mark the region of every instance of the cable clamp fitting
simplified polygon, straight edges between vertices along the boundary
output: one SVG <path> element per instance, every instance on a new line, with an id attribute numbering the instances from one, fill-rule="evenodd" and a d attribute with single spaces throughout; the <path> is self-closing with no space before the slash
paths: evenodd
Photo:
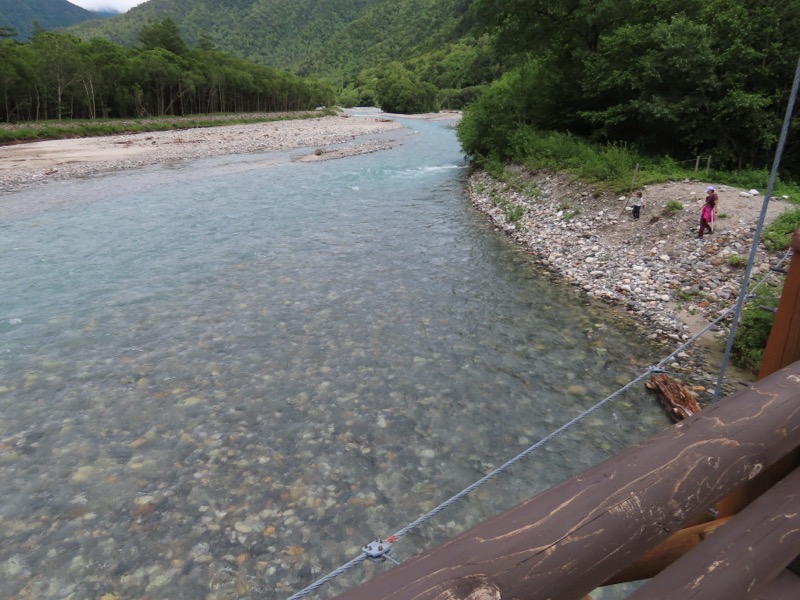
<path id="1" fill-rule="evenodd" d="M 385 539 L 377 539 L 362 547 L 362 553 L 364 553 L 368 559 L 377 562 L 383 562 L 387 560 L 397 563 L 390 555 L 393 549 L 393 543 L 396 538 L 394 536 L 390 536 L 390 538 Z"/>

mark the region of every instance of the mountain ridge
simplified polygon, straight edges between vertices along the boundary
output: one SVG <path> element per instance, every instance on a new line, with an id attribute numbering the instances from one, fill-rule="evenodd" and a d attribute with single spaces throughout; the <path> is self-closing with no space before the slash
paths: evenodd
<path id="1" fill-rule="evenodd" d="M 386 61 L 406 59 L 415 50 L 455 39 L 465 31 L 471 0 L 294 0 L 150 0 L 110 20 L 87 22 L 70 29 L 82 38 L 100 37 L 124 45 L 137 45 L 140 28 L 150 22 L 169 18 L 175 21 L 188 45 L 199 45 L 201 39 L 209 40 L 218 49 L 256 62 L 302 75 L 317 74 L 332 76 L 352 75 L 367 66 L 374 66 L 376 57 Z"/>
<path id="2" fill-rule="evenodd" d="M 21 41 L 30 37 L 34 32 L 34 20 L 45 30 L 69 27 L 86 21 L 103 18 L 108 12 L 100 13 L 92 12 L 71 3 L 66 0 L 0 0 L 0 27 L 12 27 L 16 32 L 16 39 Z"/>

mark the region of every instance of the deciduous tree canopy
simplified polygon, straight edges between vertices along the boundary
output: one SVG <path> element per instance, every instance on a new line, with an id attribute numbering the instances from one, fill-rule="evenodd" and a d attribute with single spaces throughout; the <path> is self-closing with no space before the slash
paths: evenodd
<path id="1" fill-rule="evenodd" d="M 568 132 L 604 141 L 631 143 L 642 151 L 681 158 L 712 153 L 716 164 L 728 167 L 763 167 L 771 161 L 800 50 L 800 0 L 711 0 L 704 2 L 637 0 L 476 0 L 475 13 L 480 27 L 491 34 L 508 72 L 469 113 L 463 129 L 468 151 L 476 155 L 495 154 L 508 157 L 519 147 L 520 128 Z M 798 143 L 791 144 L 784 163 L 796 173 L 800 173 Z"/>
<path id="2" fill-rule="evenodd" d="M 0 40 L 0 118 L 6 121 L 72 118 L 127 117 L 222 112 L 306 110 L 315 106 L 333 104 L 333 90 L 331 86 L 314 79 L 306 79 L 207 48 L 190 49 L 184 42 L 174 22 L 168 19 L 143 27 L 140 48 L 124 48 L 100 39 L 84 41 L 68 34 L 52 32 L 38 32 L 29 43 L 20 44 L 10 40 Z"/>

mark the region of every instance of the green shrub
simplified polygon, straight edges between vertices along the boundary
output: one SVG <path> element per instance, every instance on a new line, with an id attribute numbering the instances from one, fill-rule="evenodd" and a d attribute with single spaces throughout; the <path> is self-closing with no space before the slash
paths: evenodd
<path id="1" fill-rule="evenodd" d="M 747 256 L 742 255 L 738 254 L 731 254 L 726 257 L 726 259 L 729 265 L 735 267 L 744 267 L 747 263 L 748 259 Z"/>
<path id="2" fill-rule="evenodd" d="M 792 235 L 797 228 L 800 227 L 800 208 L 794 210 L 785 212 L 778 217 L 772 224 L 766 227 L 762 236 L 762 241 L 764 245 L 769 251 L 778 252 L 789 248 Z"/>
<path id="3" fill-rule="evenodd" d="M 681 211 L 684 207 L 682 203 L 677 200 L 672 199 L 668 200 L 664 207 L 663 212 L 666 216 L 670 216 L 676 213 Z"/>
<path id="4" fill-rule="evenodd" d="M 762 306 L 773 308 L 777 307 L 778 298 L 757 299 L 749 303 L 742 312 L 742 317 L 732 347 L 732 356 L 737 364 L 757 375 L 774 319 L 774 313 L 760 308 Z"/>
<path id="5" fill-rule="evenodd" d="M 519 205 L 506 205 L 504 209 L 506 220 L 511 223 L 516 224 L 519 222 L 524 214 L 524 210 L 523 206 Z"/>
<path id="6" fill-rule="evenodd" d="M 630 182 L 636 161 L 634 154 L 625 145 L 617 144 L 611 144 L 603 146 L 585 146 L 579 163 L 574 165 L 574 170 L 580 178 L 593 182 L 604 182 L 609 183 L 618 189 L 624 189 Z"/>

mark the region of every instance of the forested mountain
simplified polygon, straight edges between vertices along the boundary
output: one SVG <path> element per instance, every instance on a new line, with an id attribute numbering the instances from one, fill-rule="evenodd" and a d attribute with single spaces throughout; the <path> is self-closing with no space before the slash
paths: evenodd
<path id="1" fill-rule="evenodd" d="M 471 0 L 150 0 L 109 21 L 86 23 L 72 30 L 82 38 L 100 37 L 125 45 L 136 45 L 141 26 L 167 17 L 175 21 L 188 45 L 199 45 L 202 41 L 220 50 L 251 59 L 259 63 L 301 74 L 329 75 L 337 78 L 344 74 L 354 75 L 362 68 L 405 58 L 449 41 L 455 41 L 466 32 L 468 10 Z"/>
<path id="2" fill-rule="evenodd" d="M 0 28 L 13 28 L 17 34 L 17 39 L 27 39 L 33 32 L 33 22 L 35 21 L 45 30 L 67 27 L 89 20 L 98 18 L 100 15 L 84 9 L 64 0 L 0 0 Z"/>

